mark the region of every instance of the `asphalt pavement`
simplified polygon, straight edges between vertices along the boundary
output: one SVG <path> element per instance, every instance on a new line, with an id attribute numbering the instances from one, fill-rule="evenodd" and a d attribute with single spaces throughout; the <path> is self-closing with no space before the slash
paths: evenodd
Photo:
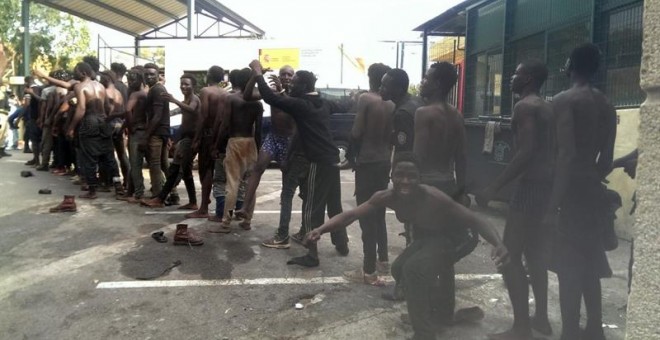
<path id="1" fill-rule="evenodd" d="M 235 223 L 233 232 L 225 235 L 208 234 L 204 230 L 213 223 L 202 219 L 187 219 L 174 207 L 148 209 L 116 200 L 112 193 L 100 193 L 96 201 L 77 199 L 77 213 L 49 213 L 49 208 L 57 205 L 65 194 L 81 194 L 80 188 L 72 184 L 69 177 L 59 177 L 24 166 L 30 155 L 12 150 L 13 157 L 0 158 L 0 339 L 402 339 L 412 336 L 412 329 L 400 319 L 406 303 L 391 303 L 379 297 L 392 286 L 376 287 L 344 282 L 342 272 L 360 267 L 362 262 L 360 232 L 357 222 L 348 227 L 350 255 L 342 258 L 325 235 L 319 243 L 321 266 L 311 269 L 285 265 L 287 258 L 304 254 L 306 249 L 294 243 L 286 250 L 262 248 L 259 243 L 274 234 L 279 218 L 280 173 L 278 169 L 268 169 L 258 190 L 258 201 L 251 231 L 243 231 Z M 506 290 L 489 257 L 490 245 L 480 244 L 474 252 L 457 264 L 457 307 L 481 306 L 487 315 L 481 322 L 456 326 L 440 333 L 438 339 L 485 339 L 486 334 L 506 330 L 511 325 L 512 315 Z M 630 243 L 622 239 L 619 248 L 608 254 L 615 277 L 602 281 L 605 335 L 609 339 L 623 339 L 625 330 L 625 307 L 627 299 L 627 271 Z M 176 223 L 186 223 L 201 234 L 205 242 L 202 247 L 173 246 L 171 242 Z M 390 262 L 403 250 L 406 241 L 399 235 L 403 226 L 390 211 L 387 215 Z M 546 339 L 556 339 L 560 328 L 557 280 L 550 274 L 550 316 L 555 335 Z M 341 172 L 343 208 L 355 208 L 353 174 L 349 169 Z M 487 210 L 472 208 L 491 222 L 502 232 L 506 206 L 501 204 Z M 299 229 L 301 200 L 295 197 L 291 227 L 292 233 Z M 161 229 L 169 239 L 169 243 L 157 243 L 149 235 Z M 184 186 L 178 188 L 183 204 L 187 201 Z M 50 196 L 37 194 L 42 187 L 52 189 Z M 21 170 L 31 170 L 34 176 L 25 178 L 20 176 Z M 149 187 L 147 170 L 145 184 Z"/>

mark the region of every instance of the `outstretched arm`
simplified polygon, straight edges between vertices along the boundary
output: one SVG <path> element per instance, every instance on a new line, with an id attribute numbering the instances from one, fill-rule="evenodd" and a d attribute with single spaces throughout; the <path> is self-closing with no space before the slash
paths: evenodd
<path id="1" fill-rule="evenodd" d="M 381 191 L 376 193 L 368 200 L 354 209 L 342 212 L 341 214 L 336 215 L 330 219 L 321 226 L 308 233 L 305 240 L 305 243 L 312 242 L 317 242 L 322 234 L 331 232 L 345 228 L 352 223 L 361 217 L 365 216 L 374 210 L 385 205 L 385 195 L 387 195 L 387 191 Z"/>

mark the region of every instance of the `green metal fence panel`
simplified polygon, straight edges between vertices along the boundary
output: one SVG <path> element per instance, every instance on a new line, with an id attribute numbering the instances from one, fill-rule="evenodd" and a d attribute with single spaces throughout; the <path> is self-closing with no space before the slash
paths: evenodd
<path id="1" fill-rule="evenodd" d="M 549 31 L 547 35 L 547 52 L 546 61 L 549 73 L 544 93 L 548 97 L 555 95 L 563 90 L 568 89 L 570 85 L 570 81 L 565 72 L 565 68 L 566 62 L 573 49 L 584 43 L 590 42 L 591 38 L 591 24 L 589 19 L 584 21 L 569 25 L 553 31 Z"/>
<path id="2" fill-rule="evenodd" d="M 593 0 L 543 0 L 542 2 L 551 2 L 551 17 L 550 24 L 554 27 L 573 22 L 581 17 L 591 16 L 593 9 Z"/>
<path id="3" fill-rule="evenodd" d="M 524 36 L 545 30 L 550 22 L 550 9 L 553 1 L 523 0 L 518 0 L 514 5 L 512 17 L 513 21 L 511 35 L 512 39 Z"/>
<path id="4" fill-rule="evenodd" d="M 641 2 L 637 5 L 612 11 L 607 16 L 607 39 L 605 55 L 606 67 L 605 91 L 614 105 L 619 107 L 628 106 L 639 106 L 643 101 L 645 96 L 639 85 L 640 62 L 642 51 L 642 40 L 643 36 L 642 25 L 643 6 Z"/>
<path id="5" fill-rule="evenodd" d="M 472 27 L 473 39 L 470 41 L 474 44 L 470 46 L 470 53 L 477 53 L 486 50 L 495 46 L 501 46 L 503 42 L 504 28 L 504 18 L 505 0 L 498 0 L 478 8 L 471 10 L 475 12 L 469 18 L 468 22 Z"/>
<path id="6" fill-rule="evenodd" d="M 622 6 L 635 3 L 640 2 L 640 0 L 596 0 L 601 3 L 602 9 L 605 11 L 613 9 Z"/>

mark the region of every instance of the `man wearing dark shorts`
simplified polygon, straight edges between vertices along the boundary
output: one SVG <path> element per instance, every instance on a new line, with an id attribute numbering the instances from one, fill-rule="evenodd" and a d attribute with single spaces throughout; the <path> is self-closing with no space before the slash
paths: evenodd
<path id="1" fill-rule="evenodd" d="M 560 306 L 562 318 L 562 329 L 561 340 L 585 339 L 594 340 L 605 340 L 602 325 L 602 296 L 600 279 L 613 276 L 605 251 L 604 236 L 605 227 L 612 222 L 611 202 L 607 198 L 606 189 L 603 182 L 612 168 L 617 119 L 615 110 L 605 95 L 591 86 L 590 81 L 597 72 L 601 58 L 599 49 L 594 44 L 586 44 L 573 49 L 566 68 L 572 83 L 571 89 L 561 92 L 552 99 L 556 120 L 557 159 L 552 193 L 545 222 L 556 224 L 553 248 L 553 256 L 550 267 L 557 275 L 559 283 Z M 584 331 L 580 331 L 580 310 L 583 297 L 588 319 Z"/>
<path id="2" fill-rule="evenodd" d="M 323 223 L 326 207 L 328 207 L 328 213 L 333 216 L 341 212 L 341 192 L 338 163 L 339 162 L 338 151 L 332 139 L 328 125 L 329 113 L 342 111 L 335 104 L 324 100 L 315 92 L 316 77 L 311 72 L 303 71 L 298 71 L 292 80 L 291 97 L 282 97 L 275 94 L 269 87 L 263 77 L 261 63 L 257 60 L 253 60 L 250 65 L 256 77 L 260 93 L 265 102 L 282 110 L 291 115 L 296 122 L 302 148 L 306 157 L 310 162 L 306 187 L 307 192 L 303 198 L 303 226 L 308 231 L 318 227 Z M 315 267 L 319 265 L 318 253 L 316 245 L 311 245 L 307 255 L 291 259 L 287 264 L 294 264 L 310 267 Z M 344 256 L 348 254 L 348 238 L 345 230 L 333 234 L 332 240 L 338 252 Z"/>
<path id="3" fill-rule="evenodd" d="M 550 229 L 542 223 L 552 189 L 552 181 L 554 157 L 554 114 L 551 105 L 540 96 L 540 90 L 548 75 L 548 71 L 545 65 L 538 61 L 529 61 L 519 64 L 511 80 L 511 91 L 519 96 L 519 100 L 514 107 L 512 121 L 516 151 L 511 161 L 500 175 L 475 198 L 480 205 L 486 205 L 502 187 L 515 180 L 519 180 L 512 196 L 504 234 L 504 242 L 511 256 L 511 264 L 502 272 L 510 297 L 514 313 L 513 327 L 508 331 L 490 335 L 490 339 L 531 339 L 533 328 L 546 336 L 552 333 L 548 318 L 547 303 L 548 278 L 547 274 L 550 239 Z M 535 316 L 530 321 L 528 299 L 530 281 L 533 289 L 535 301 Z M 527 272 L 522 263 L 523 254 L 527 264 Z"/>

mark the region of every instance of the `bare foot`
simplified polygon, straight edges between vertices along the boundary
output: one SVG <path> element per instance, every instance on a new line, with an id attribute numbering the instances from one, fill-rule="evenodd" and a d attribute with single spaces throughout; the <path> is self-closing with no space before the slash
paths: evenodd
<path id="1" fill-rule="evenodd" d="M 223 234 L 229 233 L 231 232 L 231 228 L 227 227 L 222 224 L 214 226 L 208 228 L 207 231 L 211 233 L 225 233 Z"/>
<path id="2" fill-rule="evenodd" d="M 192 212 L 185 215 L 186 218 L 208 218 L 209 216 L 208 211 L 202 211 L 198 209 L 198 210 Z"/>
<path id="3" fill-rule="evenodd" d="M 248 222 L 243 222 L 239 223 L 239 225 L 242 229 L 247 230 L 251 230 L 251 224 Z"/>
<path id="4" fill-rule="evenodd" d="M 531 321 L 531 325 L 532 329 L 537 331 L 542 334 L 547 336 L 552 335 L 552 328 L 547 317 L 545 318 L 534 317 Z"/>
<path id="5" fill-rule="evenodd" d="M 154 198 L 152 199 L 146 200 L 142 200 L 140 201 L 140 205 L 145 206 L 151 208 L 160 208 L 164 207 L 164 203 L 158 198 Z"/>
<path id="6" fill-rule="evenodd" d="M 188 204 L 181 206 L 177 209 L 182 210 L 198 210 L 198 208 L 197 204 L 193 203 L 188 203 Z"/>
<path id="7" fill-rule="evenodd" d="M 214 222 L 221 223 L 222 221 L 222 217 L 219 217 L 215 215 L 210 215 L 208 218 L 209 221 Z"/>
<path id="8" fill-rule="evenodd" d="M 97 197 L 97 195 L 93 192 L 88 192 L 85 194 L 79 195 L 80 198 L 87 199 L 96 199 Z"/>

